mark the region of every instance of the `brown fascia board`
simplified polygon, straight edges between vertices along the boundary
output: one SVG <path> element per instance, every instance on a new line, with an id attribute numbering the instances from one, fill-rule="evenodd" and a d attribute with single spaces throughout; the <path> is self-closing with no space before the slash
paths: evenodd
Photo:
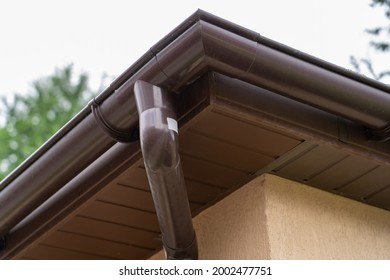
<path id="1" fill-rule="evenodd" d="M 352 73 L 279 44 L 241 27 L 202 11 L 198 11 L 156 45 L 122 75 L 115 80 L 94 102 L 99 104 L 103 116 L 115 129 L 133 131 L 138 126 L 138 115 L 134 100 L 133 87 L 136 80 L 143 80 L 171 91 L 179 91 L 181 87 L 191 83 L 207 71 L 214 71 L 256 85 L 357 122 L 368 127 L 376 129 L 385 129 L 389 126 L 390 114 L 389 106 L 390 102 L 390 89 L 382 84 Z M 71 121 L 31 157 L 0 184 L 0 236 L 4 235 L 30 213 L 85 169 L 96 159 L 114 145 L 115 141 L 101 129 L 91 113 L 90 107 L 86 107 Z"/>

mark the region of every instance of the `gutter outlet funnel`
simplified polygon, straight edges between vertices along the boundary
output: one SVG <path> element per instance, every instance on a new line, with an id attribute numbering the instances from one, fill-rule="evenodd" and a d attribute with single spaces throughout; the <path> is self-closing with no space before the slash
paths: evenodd
<path id="1" fill-rule="evenodd" d="M 178 140 L 178 129 L 175 110 L 171 97 L 165 90 L 151 84 L 141 81 L 137 81 L 134 86 L 134 90 L 139 116 L 140 138 L 141 148 L 148 179 L 159 222 L 162 235 L 162 240 L 167 259 L 198 259 L 198 253 L 196 237 L 192 222 L 192 218 L 181 164 L 179 155 Z"/>

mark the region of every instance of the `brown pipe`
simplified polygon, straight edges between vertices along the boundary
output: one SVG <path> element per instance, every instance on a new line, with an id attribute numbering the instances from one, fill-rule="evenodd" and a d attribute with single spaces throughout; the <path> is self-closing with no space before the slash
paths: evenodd
<path id="1" fill-rule="evenodd" d="M 134 88 L 139 115 L 140 135 L 141 147 L 148 179 L 162 235 L 162 239 L 167 259 L 197 259 L 198 255 L 196 238 L 192 223 L 192 219 L 188 199 L 182 168 L 179 155 L 178 138 L 178 129 L 175 110 L 170 94 L 162 89 L 142 81 L 137 81 Z"/>

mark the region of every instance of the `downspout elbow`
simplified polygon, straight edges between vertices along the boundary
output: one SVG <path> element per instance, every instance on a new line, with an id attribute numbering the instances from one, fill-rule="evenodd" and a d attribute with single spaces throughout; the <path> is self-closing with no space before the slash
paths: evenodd
<path id="1" fill-rule="evenodd" d="M 192 220 L 184 178 L 179 155 L 178 138 L 178 130 L 177 126 L 176 115 L 173 104 L 168 93 L 160 88 L 142 81 L 136 81 L 134 89 L 139 116 L 140 134 L 141 147 L 143 155 L 145 166 L 158 219 L 160 226 L 165 253 L 168 259 L 197 259 L 198 256 L 196 238 L 192 223 Z"/>

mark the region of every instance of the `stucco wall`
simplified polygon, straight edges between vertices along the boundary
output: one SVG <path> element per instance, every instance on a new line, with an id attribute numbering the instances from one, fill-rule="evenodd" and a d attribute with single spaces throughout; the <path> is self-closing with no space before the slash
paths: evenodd
<path id="1" fill-rule="evenodd" d="M 268 232 L 272 259 L 390 259 L 390 212 L 377 208 L 300 184 L 274 176 L 266 175 L 266 205 L 265 210 L 267 218 Z"/>
<path id="2" fill-rule="evenodd" d="M 197 234 L 199 246 L 199 255 L 201 259 L 390 259 L 390 212 L 338 196 L 272 175 L 264 175 L 255 179 L 226 198 L 198 215 L 194 220 L 194 224 Z M 153 259 L 163 258 L 161 251 Z"/>

